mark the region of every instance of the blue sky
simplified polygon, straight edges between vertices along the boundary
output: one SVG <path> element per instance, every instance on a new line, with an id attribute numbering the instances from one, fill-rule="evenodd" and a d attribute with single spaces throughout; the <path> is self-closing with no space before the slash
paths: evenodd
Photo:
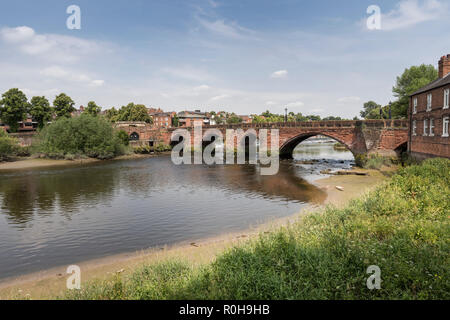
<path id="1" fill-rule="evenodd" d="M 266 110 L 282 113 L 286 105 L 290 111 L 306 114 L 335 115 L 347 117 L 358 115 L 363 103 L 369 99 L 384 104 L 393 99 L 391 90 L 397 76 L 408 66 L 424 63 L 437 65 L 439 57 L 450 52 L 450 0 L 404 0 L 400 1 L 356 0 L 329 1 L 261 0 L 220 1 L 216 0 L 171 1 L 117 0 L 113 1 L 7 0 L 0 2 L 0 92 L 17 86 L 29 96 L 44 95 L 52 101 L 57 93 L 64 92 L 71 96 L 79 107 L 94 99 L 102 108 L 119 107 L 131 101 L 177 111 L 186 109 L 223 110 L 244 114 L 260 113 Z M 66 8 L 73 3 L 81 8 L 81 30 L 66 29 Z M 368 30 L 366 26 L 367 7 L 374 4 L 381 8 L 381 30 Z"/>

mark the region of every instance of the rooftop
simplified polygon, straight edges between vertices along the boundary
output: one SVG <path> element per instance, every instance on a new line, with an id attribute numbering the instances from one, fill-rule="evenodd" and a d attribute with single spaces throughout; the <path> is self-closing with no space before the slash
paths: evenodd
<path id="1" fill-rule="evenodd" d="M 434 81 L 423 87 L 410 95 L 411 96 L 412 96 L 425 92 L 450 84 L 450 73 L 445 76 Z"/>

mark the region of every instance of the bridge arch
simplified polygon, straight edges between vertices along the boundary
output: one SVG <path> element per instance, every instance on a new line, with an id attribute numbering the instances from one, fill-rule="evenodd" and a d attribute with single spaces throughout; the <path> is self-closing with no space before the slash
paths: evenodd
<path id="1" fill-rule="evenodd" d="M 355 152 L 352 149 L 351 145 L 350 145 L 340 137 L 328 133 L 318 132 L 310 132 L 306 133 L 302 133 L 295 136 L 291 138 L 284 142 L 282 146 L 280 146 L 280 158 L 291 159 L 293 158 L 293 153 L 295 149 L 299 144 L 308 139 L 312 137 L 320 135 L 325 136 L 334 140 L 342 144 L 355 156 Z"/>

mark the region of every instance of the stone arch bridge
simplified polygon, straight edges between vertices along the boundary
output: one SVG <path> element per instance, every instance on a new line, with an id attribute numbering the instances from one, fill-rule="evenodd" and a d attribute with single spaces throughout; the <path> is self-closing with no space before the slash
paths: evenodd
<path id="1" fill-rule="evenodd" d="M 354 120 L 350 121 L 321 121 L 299 122 L 273 123 L 251 123 L 227 125 L 203 126 L 203 135 L 207 129 L 219 129 L 225 139 L 227 129 L 241 129 L 245 131 L 250 130 L 259 134 L 259 129 L 279 129 L 279 136 L 280 156 L 286 158 L 292 157 L 292 153 L 297 145 L 308 138 L 319 135 L 327 136 L 345 145 L 354 155 L 369 154 L 378 154 L 384 156 L 397 156 L 401 152 L 406 150 L 408 135 L 408 124 L 406 120 Z M 194 144 L 194 131 L 192 127 L 182 128 L 153 129 L 149 126 L 137 126 L 133 127 L 128 125 L 120 127 L 130 134 L 137 133 L 140 141 L 152 145 L 159 143 L 170 145 L 172 135 L 176 129 L 188 129 L 191 135 L 191 143 Z M 270 144 L 270 137 L 267 142 Z"/>

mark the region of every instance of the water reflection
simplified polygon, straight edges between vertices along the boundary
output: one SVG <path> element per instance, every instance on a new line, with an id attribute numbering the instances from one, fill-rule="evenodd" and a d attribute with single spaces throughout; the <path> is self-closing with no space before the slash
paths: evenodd
<path id="1" fill-rule="evenodd" d="M 76 167 L 0 173 L 0 278 L 21 274 L 59 265 L 63 265 L 108 255 L 215 235 L 220 233 L 247 228 L 251 225 L 270 219 L 290 215 L 309 203 L 318 204 L 325 200 L 326 194 L 308 181 L 312 173 L 317 174 L 324 162 L 311 167 L 301 165 L 294 161 L 281 161 L 279 174 L 272 176 L 262 176 L 258 174 L 258 168 L 250 165 L 212 166 L 202 165 L 174 166 L 169 156 L 131 161 L 119 161 Z M 333 158 L 331 146 L 320 146 L 321 151 L 310 149 L 298 154 L 300 158 L 311 156 Z"/>

